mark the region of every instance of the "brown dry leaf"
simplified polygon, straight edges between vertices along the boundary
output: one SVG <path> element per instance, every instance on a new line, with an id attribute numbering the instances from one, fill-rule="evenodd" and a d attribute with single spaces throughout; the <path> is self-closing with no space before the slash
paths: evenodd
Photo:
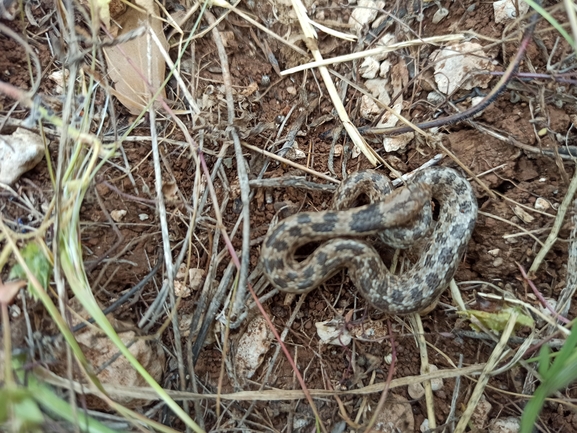
<path id="1" fill-rule="evenodd" d="M 110 77 L 115 84 L 115 95 L 124 106 L 133 114 L 139 114 L 145 107 L 164 81 L 165 75 L 165 63 L 159 47 L 151 40 L 150 60 L 148 54 L 148 39 L 146 33 L 140 36 L 104 50 Z M 135 0 L 138 7 L 147 12 L 141 12 L 132 7 L 128 7 L 116 20 L 121 28 L 118 32 L 117 38 L 134 31 L 141 26 L 148 26 L 148 14 L 150 14 L 150 27 L 152 31 L 160 41 L 164 50 L 168 52 L 168 45 L 162 27 L 162 23 L 159 17 L 159 7 L 151 0 Z M 149 63 L 151 72 L 150 87 L 146 83 L 148 79 Z M 164 88 L 159 96 L 165 98 Z"/>
<path id="2" fill-rule="evenodd" d="M 97 376 L 103 383 L 113 385 L 119 388 L 138 386 L 144 387 L 149 385 L 124 356 L 119 356 L 119 351 L 115 344 L 98 328 L 91 325 L 76 333 L 75 337 L 88 361 L 98 371 Z M 132 322 L 119 320 L 109 314 L 107 318 L 124 344 L 141 365 L 158 383 L 161 379 L 165 368 L 166 359 L 161 345 L 156 339 L 144 338 L 137 334 L 137 328 Z M 78 299 L 74 298 L 69 301 L 70 308 L 75 313 L 71 315 L 71 325 L 75 326 L 81 322 L 81 318 L 85 320 L 90 316 L 82 307 Z M 145 399 L 136 399 L 132 397 L 122 397 L 115 401 L 129 408 L 136 408 L 148 403 Z M 88 408 L 101 410 L 109 406 L 97 397 L 89 397 L 87 401 Z M 55 366 L 54 371 L 61 374 L 61 365 Z M 58 347 L 57 350 L 62 351 L 64 347 Z"/>

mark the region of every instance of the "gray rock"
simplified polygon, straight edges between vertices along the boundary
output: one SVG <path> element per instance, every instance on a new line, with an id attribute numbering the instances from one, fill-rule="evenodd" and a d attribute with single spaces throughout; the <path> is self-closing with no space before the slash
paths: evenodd
<path id="1" fill-rule="evenodd" d="M 44 147 L 42 137 L 25 129 L 18 128 L 12 135 L 0 135 L 0 183 L 11 185 L 19 179 L 21 175 L 35 167 L 41 161 L 44 154 Z"/>

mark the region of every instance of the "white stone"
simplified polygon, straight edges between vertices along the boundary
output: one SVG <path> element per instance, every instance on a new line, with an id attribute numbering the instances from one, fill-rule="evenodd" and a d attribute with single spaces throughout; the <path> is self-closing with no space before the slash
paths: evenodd
<path id="1" fill-rule="evenodd" d="M 543 211 L 547 210 L 551 207 L 548 201 L 540 197 L 539 196 L 536 200 L 534 205 L 535 209 Z"/>
<path id="2" fill-rule="evenodd" d="M 376 421 L 371 432 L 391 433 L 402 432 L 413 432 L 415 421 L 411 405 L 407 399 L 399 395 L 391 394 L 387 400 L 381 412 L 376 415 Z"/>
<path id="3" fill-rule="evenodd" d="M 349 23 L 354 33 L 359 34 L 363 27 L 373 22 L 377 16 L 379 10 L 384 8 L 385 2 L 381 0 L 359 0 L 357 7 L 353 11 L 349 19 Z"/>
<path id="4" fill-rule="evenodd" d="M 64 80 L 69 78 L 69 71 L 67 70 L 56 70 L 48 76 L 56 85 L 54 88 L 54 91 L 59 94 L 63 93 L 64 84 Z"/>
<path id="5" fill-rule="evenodd" d="M 343 145 L 341 144 L 336 144 L 334 148 L 334 155 L 335 157 L 339 157 L 342 155 L 343 151 Z"/>
<path id="6" fill-rule="evenodd" d="M 296 160 L 305 159 L 306 157 L 306 153 L 302 151 L 299 147 L 297 142 L 296 141 L 292 147 L 288 149 L 285 156 L 287 159 L 295 161 Z"/>
<path id="7" fill-rule="evenodd" d="M 425 389 L 421 383 L 416 383 L 408 385 L 408 393 L 411 398 L 415 400 L 419 399 L 423 397 L 425 393 Z"/>
<path id="8" fill-rule="evenodd" d="M 494 18 L 496 23 L 500 23 L 507 20 L 513 20 L 517 18 L 517 12 L 516 3 L 518 3 L 519 11 L 522 15 L 527 13 L 529 8 L 529 4 L 523 1 L 518 2 L 514 0 L 501 0 L 493 3 L 494 12 L 495 18 Z"/>
<path id="9" fill-rule="evenodd" d="M 114 210 L 110 212 L 110 214 L 112 218 L 115 222 L 120 222 L 124 217 L 127 213 L 127 211 L 123 209 L 119 210 Z"/>
<path id="10" fill-rule="evenodd" d="M 471 422 L 473 427 L 474 427 L 479 431 L 483 431 L 487 424 L 488 416 L 492 408 L 492 406 L 483 396 L 477 405 L 471 417 Z"/>
<path id="11" fill-rule="evenodd" d="M 379 78 L 374 79 L 370 79 L 365 82 L 365 86 L 369 92 L 381 102 L 387 106 L 390 102 L 390 97 L 388 92 L 387 87 L 388 80 Z"/>
<path id="12" fill-rule="evenodd" d="M 386 60 L 382 62 L 380 66 L 379 75 L 381 78 L 388 79 L 391 67 L 392 66 L 390 60 Z"/>
<path id="13" fill-rule="evenodd" d="M 42 137 L 23 128 L 18 128 L 12 135 L 0 135 L 0 183 L 11 185 L 17 181 L 24 173 L 34 168 L 42 159 L 44 155 L 44 146 Z"/>
<path id="14" fill-rule="evenodd" d="M 189 276 L 189 284 L 190 288 L 194 291 L 201 289 L 204 283 L 205 277 L 205 273 L 204 269 L 196 268 L 192 268 L 188 270 Z"/>
<path id="15" fill-rule="evenodd" d="M 266 353 L 270 347 L 272 339 L 272 335 L 265 320 L 262 316 L 257 316 L 250 322 L 246 331 L 239 340 L 236 352 L 234 357 L 236 369 L 239 376 L 244 379 L 250 379 L 254 374 L 263 361 Z"/>
<path id="16" fill-rule="evenodd" d="M 499 418 L 491 420 L 488 429 L 488 433 L 518 433 L 520 430 L 520 419 L 516 417 L 508 417 L 506 418 Z"/>
<path id="17" fill-rule="evenodd" d="M 376 48 L 384 47 L 388 47 L 396 43 L 397 41 L 396 37 L 394 33 L 386 33 L 376 42 L 375 47 Z M 392 51 L 386 51 L 379 54 L 374 55 L 375 59 L 379 61 L 385 60 L 389 55 Z"/>
<path id="18" fill-rule="evenodd" d="M 422 423 L 420 427 L 420 431 L 424 433 L 425 432 L 429 431 L 429 420 L 426 418 L 425 418 Z"/>
<path id="19" fill-rule="evenodd" d="M 451 94 L 458 89 L 471 89 L 475 87 L 486 88 L 492 76 L 487 74 L 475 74 L 476 71 L 481 72 L 490 72 L 494 70 L 494 65 L 486 56 L 480 44 L 472 42 L 465 42 L 451 45 L 442 49 L 437 50 L 431 54 L 431 60 L 435 62 L 434 71 L 434 78 L 440 92 L 447 94 Z"/>
<path id="20" fill-rule="evenodd" d="M 190 296 L 191 292 L 190 288 L 181 281 L 175 280 L 174 283 L 174 290 L 175 296 L 183 298 L 186 298 Z"/>
<path id="21" fill-rule="evenodd" d="M 435 24 L 439 23 L 440 21 L 446 17 L 449 13 L 449 11 L 445 8 L 440 7 L 434 15 L 432 19 L 432 22 Z"/>
<path id="22" fill-rule="evenodd" d="M 372 79 L 376 78 L 379 72 L 380 68 L 380 63 L 373 57 L 369 56 L 364 60 L 360 66 L 359 71 L 362 77 L 368 79 Z"/>
<path id="23" fill-rule="evenodd" d="M 521 220 L 525 223 L 528 224 L 534 221 L 535 218 L 522 208 L 520 206 L 516 205 L 513 209 L 514 214 Z"/>
<path id="24" fill-rule="evenodd" d="M 443 385 L 443 380 L 442 378 L 438 378 L 436 379 L 432 379 L 431 382 L 431 387 L 433 391 L 438 391 L 442 389 L 444 384 Z M 438 367 L 434 364 L 430 364 L 429 369 L 430 372 L 432 373 L 436 371 L 438 371 Z"/>
<path id="25" fill-rule="evenodd" d="M 375 101 L 371 97 L 367 95 L 363 95 L 361 98 L 361 102 L 360 113 L 363 118 L 371 119 L 374 116 L 380 113 L 381 109 Z"/>
<path id="26" fill-rule="evenodd" d="M 477 105 L 485 99 L 485 97 L 481 96 L 478 96 L 471 98 L 471 107 L 473 107 Z M 481 111 L 477 113 L 472 117 L 476 118 L 481 116 L 484 111 L 485 110 L 481 110 Z"/>
<path id="27" fill-rule="evenodd" d="M 414 132 L 409 132 L 401 134 L 395 136 L 385 137 L 383 139 L 383 146 L 386 152 L 395 152 L 404 150 L 414 137 Z"/>
<path id="28" fill-rule="evenodd" d="M 443 103 L 446 99 L 441 93 L 434 91 L 428 93 L 427 97 L 427 101 L 434 105 L 439 105 Z"/>
<path id="29" fill-rule="evenodd" d="M 314 323 L 317 330 L 317 334 L 323 343 L 340 346 L 346 346 L 350 344 L 353 338 L 344 325 L 344 321 L 341 319 L 335 319 L 327 321 Z"/>

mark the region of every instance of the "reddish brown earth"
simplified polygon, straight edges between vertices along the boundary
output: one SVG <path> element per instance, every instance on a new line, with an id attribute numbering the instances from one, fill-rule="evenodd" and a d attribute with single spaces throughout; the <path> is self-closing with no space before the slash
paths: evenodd
<path id="1" fill-rule="evenodd" d="M 479 179 L 500 196 L 495 199 L 473 182 L 481 212 L 471 241 L 455 279 L 459 283 L 478 280 L 498 286 L 523 301 L 536 305 L 521 277 L 517 263 L 528 269 L 541 246 L 530 236 L 503 237 L 531 230 L 540 241 L 545 240 L 574 171 L 574 163 L 524 150 L 480 132 L 465 122 L 443 128 L 446 146 L 476 175 L 502 166 Z M 82 239 L 89 279 L 97 298 L 104 307 L 143 278 L 156 263 L 161 234 L 154 203 L 154 176 L 150 141 L 125 141 L 124 148 L 136 182 L 136 189 L 120 171 L 106 164 L 82 206 Z M 285 341 L 310 389 L 354 390 L 372 383 L 386 383 L 390 366 L 384 358 L 391 353 L 391 342 L 354 342 L 354 348 L 320 344 L 314 323 L 355 312 L 349 320 L 358 323 L 387 317 L 368 306 L 342 272 L 308 295 L 289 330 Z M 557 148 L 556 134 L 568 135 L 568 145 L 577 144 L 571 123 L 577 113 L 574 87 L 549 81 L 513 81 L 519 101 L 512 104 L 513 90 L 507 90 L 475 121 L 533 148 Z M 219 26 L 219 30 L 233 32 L 234 40 L 227 48 L 233 84 L 240 92 L 257 82 L 258 91 L 242 99 L 240 132 L 287 115 L 295 104 L 299 107 L 298 88 L 303 88 L 310 102 L 319 98 L 319 75 L 301 74 L 280 79 L 251 36 L 248 24 L 233 15 Z M 452 369 L 462 355 L 463 366 L 487 362 L 495 344 L 489 340 L 472 338 L 468 322 L 455 314 L 449 293 L 444 294 L 438 307 L 422 318 L 431 362 L 441 369 Z M 331 194 L 289 187 L 256 191 L 251 203 L 251 272 L 258 262 L 260 243 L 281 204 L 294 204 L 296 210 L 322 210 L 330 204 Z M 448 29 L 471 30 L 490 38 L 501 38 L 504 26 L 493 22 L 491 4 L 480 3 L 472 13 L 465 10 L 475 2 L 442 2 L 451 14 L 437 26 L 430 23 L 435 7 L 426 9 L 421 31 L 422 37 L 446 33 Z M 331 144 L 319 136 L 339 123 L 334 117 L 319 126 L 310 126 L 334 108 L 322 85 L 323 96 L 300 129 L 298 143 L 309 158 L 298 162 L 326 174 Z M 520 367 L 492 378 L 484 395 L 493 406 L 490 417 L 520 416 L 525 400 L 520 396 L 526 371 Z M 534 280 L 544 297 L 557 298 L 566 281 L 570 222 L 568 218 Z M 313 416 L 307 402 L 274 401 L 256 403 L 245 424 L 256 431 L 292 429 L 294 414 Z M 420 357 L 408 319 L 390 319 L 396 354 L 393 379 L 420 374 Z M 164 144 L 165 182 L 174 182 L 187 201 L 192 194 L 196 165 L 182 147 Z M 0 79 L 25 90 L 30 87 L 25 54 L 21 46 L 0 33 Z M 231 190 L 219 178 L 214 182 L 220 201 L 227 195 L 229 204 L 222 209 L 226 232 L 231 233 L 241 209 L 233 145 L 229 146 L 224 171 Z M 202 392 L 216 393 L 222 368 L 222 346 L 213 342 L 203 348 L 195 368 Z M 203 95 L 208 85 L 217 86 L 222 82 L 215 45 L 207 35 L 196 43 L 196 57 L 201 71 L 197 95 Z M 404 172 L 414 170 L 440 152 L 419 139 L 410 144 L 406 152 L 385 156 L 378 142 L 370 144 L 395 167 Z M 38 208 L 54 194 L 45 162 L 41 164 L 15 186 L 18 195 L 32 197 Z M 214 213 L 211 205 L 203 216 L 211 217 L 196 228 L 190 266 L 208 269 L 214 232 Z M 537 34 L 539 45 L 532 41 L 520 71 L 546 73 L 543 47 L 550 52 L 558 36 L 540 21 Z M 539 421 L 549 431 L 577 432 L 577 418 L 566 403 L 547 403 Z M 243 418 L 250 402 L 225 402 L 228 412 L 217 422 L 214 400 L 202 401 L 207 429 L 234 427 L 230 420 Z M 148 284 L 137 299 L 115 311 L 117 318 L 136 322 L 154 299 L 163 280 L 158 273 L 155 284 Z M 187 234 L 186 206 L 191 204 L 176 200 L 168 203 L 170 239 L 175 247 Z M 300 389 L 289 362 L 281 354 L 264 388 Z M 294 310 L 297 300 L 286 303 L 284 294 L 278 294 L 263 304 L 280 333 Z M 415 104 L 403 114 L 414 120 L 427 119 L 433 114 L 428 105 L 415 103 L 427 97 L 418 83 L 405 89 L 404 99 Z M 220 125 L 214 124 L 204 144 L 206 162 L 211 170 L 221 149 L 226 114 L 224 107 Z M 438 424 L 446 422 L 456 381 L 447 378 L 443 389 L 433 394 Z M 305 61 L 253 27 L 259 40 L 266 39 L 282 70 Z M 342 419 L 336 399 L 316 399 L 321 418 L 329 430 Z M 325 20 L 347 21 L 351 10 L 329 0 L 317 2 L 316 14 L 323 14 Z M 8 191 L 0 191 L 2 218 L 8 222 L 28 217 Z M 552 204 L 546 215 L 528 211 L 534 220 L 525 223 L 514 212 L 515 202 L 533 209 L 539 196 Z M 351 52 L 354 47 L 322 35 L 319 44 L 325 58 Z M 415 432 L 426 416 L 424 399 L 412 401 L 404 386 L 391 391 L 408 399 L 415 417 Z M 462 284 L 462 297 L 470 307 L 476 300 L 476 292 L 493 293 L 491 287 L 480 284 Z M 368 122 L 355 116 L 361 95 L 350 87 L 344 105 L 358 126 Z M 457 414 L 465 408 L 476 381 L 463 377 L 457 404 Z M 44 39 L 34 42 L 45 71 L 56 67 Z M 255 375 L 243 388 L 258 391 L 276 343 Z M 263 163 L 261 155 L 245 150 L 250 179 L 257 177 Z M 178 317 L 195 313 L 200 291 L 179 302 Z M 276 135 L 276 128 L 245 140 L 258 148 L 267 148 Z M 498 62 L 514 56 L 516 43 L 494 46 L 492 54 Z M 178 389 L 177 371 L 174 360 L 166 366 L 163 387 Z M 121 238 L 112 229 L 105 212 L 123 208 L 127 213 L 118 228 Z M 363 398 L 356 396 L 345 396 L 340 399 L 349 415 L 355 417 Z M 271 162 L 264 178 L 273 178 L 295 171 L 288 165 Z M 161 338 L 169 358 L 174 352 L 174 336 L 169 326 Z M 347 173 L 371 166 L 362 155 L 347 162 Z M 184 140 L 178 130 L 162 119 L 163 138 Z M 252 12 L 264 19 L 274 17 L 268 2 Z M 5 117 L 14 102 L 0 93 L 0 112 Z M 233 351 L 248 321 L 229 334 Z M 33 330 L 42 330 L 42 308 L 34 304 L 31 311 L 38 317 Z M 237 391 L 225 373 L 222 394 Z M 289 26 L 273 21 L 272 30 L 283 36 Z M 124 125 L 132 121 L 119 104 L 116 112 Z M 40 92 L 51 94 L 53 83 L 43 79 Z M 577 397 L 573 386 L 561 393 L 569 401 Z M 239 252 L 242 242 L 240 229 L 231 242 Z M 351 72 L 351 63 L 334 66 L 343 75 Z M 368 404 L 375 409 L 380 393 L 368 395 Z M 150 136 L 146 123 L 131 134 Z M 56 162 L 57 139 L 50 146 L 51 162 Z M 339 179 L 343 155 L 333 161 Z M 295 110 L 285 128 L 285 135 L 299 114 Z M 9 116 L 22 119 L 26 113 L 19 108 Z M 225 267 L 220 265 L 215 280 L 218 285 Z M 22 26 L 15 21 L 8 25 L 22 33 Z M 271 86 L 261 85 L 264 76 L 270 77 Z M 572 305 L 568 318 L 576 316 L 577 307 Z M 441 164 L 456 166 L 447 156 Z M 550 62 L 559 62 L 562 54 L 555 54 Z M 526 337 L 528 330 L 522 329 L 516 334 Z M 535 132 L 547 128 L 543 137 Z M 312 431 L 313 423 L 302 431 Z M 310 181 L 324 182 L 311 176 Z M 157 329 L 165 318 L 158 319 Z"/>

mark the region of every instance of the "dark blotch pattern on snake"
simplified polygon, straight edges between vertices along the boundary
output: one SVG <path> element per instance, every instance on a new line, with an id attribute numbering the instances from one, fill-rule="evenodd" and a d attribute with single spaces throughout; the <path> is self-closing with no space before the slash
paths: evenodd
<path id="1" fill-rule="evenodd" d="M 357 172 L 342 182 L 335 194 L 333 208 L 328 211 L 299 213 L 283 220 L 269 230 L 261 248 L 261 259 L 265 274 L 273 286 L 282 291 L 296 293 L 308 293 L 343 268 L 347 268 L 350 278 L 361 293 L 374 308 L 393 314 L 405 314 L 425 309 L 437 298 L 453 277 L 472 234 L 477 216 L 477 203 L 471 185 L 458 171 L 443 167 L 435 167 L 418 171 L 404 187 L 393 191 L 388 178 L 372 170 Z M 403 274 L 395 275 L 390 273 L 373 247 L 365 241 L 353 238 L 376 234 L 387 244 L 397 248 L 408 248 L 426 235 L 419 260 Z M 295 261 L 294 255 L 297 248 L 311 242 L 324 242 L 302 262 Z M 431 197 L 440 204 L 438 222 L 432 222 Z M 351 208 L 360 194 L 366 194 L 371 204 Z M 427 235 L 433 225 L 433 233 Z"/>

